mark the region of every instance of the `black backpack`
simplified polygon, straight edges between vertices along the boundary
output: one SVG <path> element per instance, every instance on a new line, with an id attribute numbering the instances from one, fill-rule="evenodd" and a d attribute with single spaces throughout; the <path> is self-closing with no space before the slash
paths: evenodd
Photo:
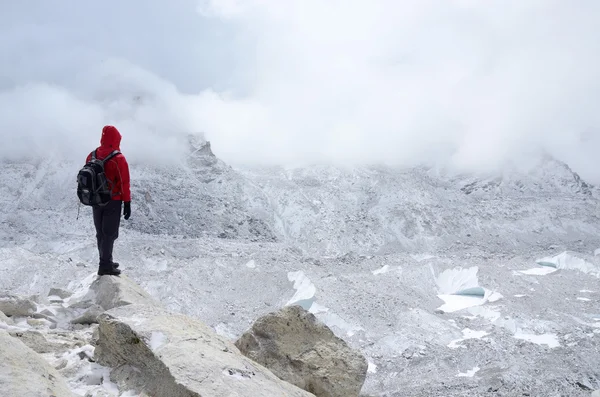
<path id="1" fill-rule="evenodd" d="M 110 201 L 112 197 L 111 188 L 105 175 L 104 168 L 105 163 L 120 153 L 118 150 L 115 150 L 104 159 L 99 161 L 96 156 L 96 151 L 92 152 L 90 161 L 84 165 L 78 174 L 77 179 L 78 184 L 77 191 L 77 195 L 81 203 L 88 206 L 104 205 Z"/>

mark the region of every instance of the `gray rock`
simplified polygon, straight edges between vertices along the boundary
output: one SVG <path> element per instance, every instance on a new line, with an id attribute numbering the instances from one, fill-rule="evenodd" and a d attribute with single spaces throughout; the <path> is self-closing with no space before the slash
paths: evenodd
<path id="1" fill-rule="evenodd" d="M 32 300 L 12 295 L 6 295 L 0 297 L 0 311 L 4 313 L 5 315 L 10 317 L 17 316 L 28 316 L 35 312 L 37 308 L 36 304 Z"/>
<path id="2" fill-rule="evenodd" d="M 73 397 L 73 393 L 69 389 L 66 382 L 56 369 L 52 368 L 44 359 L 20 341 L 10 336 L 7 332 L 0 330 L 0 382 L 0 388 L 3 396 L 36 397 L 40 396 Z"/>
<path id="3" fill-rule="evenodd" d="M 59 343 L 49 342 L 46 338 L 41 332 L 37 331 L 14 331 L 12 330 L 8 332 L 11 336 L 21 341 L 28 347 L 37 353 L 41 354 L 57 352 L 65 349 L 69 346 L 64 343 Z"/>
<path id="4" fill-rule="evenodd" d="M 64 300 L 65 299 L 69 298 L 73 294 L 69 291 L 68 291 L 58 288 L 51 288 L 49 291 L 48 296 L 56 296 Z"/>
<path id="5" fill-rule="evenodd" d="M 160 305 L 145 291 L 126 276 L 123 275 L 119 277 L 109 276 L 98 277 L 91 285 L 89 293 L 84 297 L 83 301 L 91 301 L 105 310 L 109 310 L 118 307 L 133 304 L 145 304 Z"/>
<path id="6" fill-rule="evenodd" d="M 94 356 L 100 364 L 114 368 L 110 377 L 123 389 L 134 389 L 153 395 L 177 397 L 206 396 L 270 396 L 307 397 L 312 395 L 281 380 L 268 370 L 243 356 L 233 344 L 199 321 L 179 314 L 174 314 L 154 305 L 128 305 L 108 311 L 99 316 L 99 338 Z"/>
<path id="7" fill-rule="evenodd" d="M 31 317 L 35 319 L 44 319 L 54 323 L 57 321 L 56 320 L 53 313 L 46 309 L 44 311 L 37 313 L 33 313 L 32 312 Z"/>
<path id="8" fill-rule="evenodd" d="M 359 395 L 367 374 L 368 362 L 362 354 L 352 349 L 341 339 L 335 336 L 333 332 L 313 315 L 299 306 L 288 306 L 275 313 L 269 314 L 257 320 L 252 327 L 235 344 L 244 355 L 268 368 L 281 378 L 320 397 L 355 397 Z"/>
<path id="9" fill-rule="evenodd" d="M 80 316 L 70 321 L 72 324 L 76 324 L 89 325 L 98 323 L 98 316 L 105 311 L 102 307 L 94 304 L 88 309 Z"/>

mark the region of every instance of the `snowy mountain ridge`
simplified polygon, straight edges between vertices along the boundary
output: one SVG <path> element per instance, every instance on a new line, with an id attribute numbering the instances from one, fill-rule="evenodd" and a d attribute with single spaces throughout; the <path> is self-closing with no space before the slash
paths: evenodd
<path id="1" fill-rule="evenodd" d="M 382 166 L 357 168 L 326 166 L 298 168 L 273 167 L 234 169 L 215 157 L 209 143 L 197 137 L 189 137 L 189 155 L 176 165 L 131 165 L 134 218 L 123 227 L 157 235 L 180 235 L 192 238 L 206 236 L 253 241 L 277 241 L 290 244 L 312 254 L 342 255 L 352 251 L 362 254 L 374 254 L 399 251 L 420 252 L 435 250 L 450 250 L 466 245 L 494 251 L 506 246 L 528 250 L 532 245 L 543 247 L 561 242 L 575 242 L 600 235 L 599 214 L 599 189 L 585 182 L 565 164 L 547 157 L 529 172 L 514 172 L 486 177 L 453 174 L 426 168 L 396 169 Z M 0 191 L 3 209 L 0 220 L 4 224 L 44 239 L 43 226 L 48 222 L 63 226 L 55 230 L 82 231 L 87 221 L 76 221 L 77 202 L 73 177 L 80 165 L 56 160 L 4 162 Z M 89 209 L 81 208 L 83 215 Z"/>

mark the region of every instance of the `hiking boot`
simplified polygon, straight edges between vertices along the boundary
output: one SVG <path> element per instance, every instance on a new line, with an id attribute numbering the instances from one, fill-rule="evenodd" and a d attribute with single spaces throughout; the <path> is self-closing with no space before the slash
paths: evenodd
<path id="1" fill-rule="evenodd" d="M 98 270 L 98 276 L 110 275 L 113 276 L 118 276 L 122 273 L 121 272 L 119 269 L 112 267 L 114 268 L 106 268 L 100 267 Z"/>

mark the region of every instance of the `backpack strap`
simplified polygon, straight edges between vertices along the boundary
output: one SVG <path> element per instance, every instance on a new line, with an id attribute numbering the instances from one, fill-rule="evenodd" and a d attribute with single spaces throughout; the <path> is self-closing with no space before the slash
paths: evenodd
<path id="1" fill-rule="evenodd" d="M 96 160 L 97 156 L 96 154 L 97 150 L 94 150 L 91 154 L 91 160 Z"/>
<path id="2" fill-rule="evenodd" d="M 122 153 L 119 152 L 121 151 L 116 150 L 114 151 L 108 155 L 105 159 L 101 160 L 103 164 L 104 164 L 111 159 L 116 156 Z"/>

